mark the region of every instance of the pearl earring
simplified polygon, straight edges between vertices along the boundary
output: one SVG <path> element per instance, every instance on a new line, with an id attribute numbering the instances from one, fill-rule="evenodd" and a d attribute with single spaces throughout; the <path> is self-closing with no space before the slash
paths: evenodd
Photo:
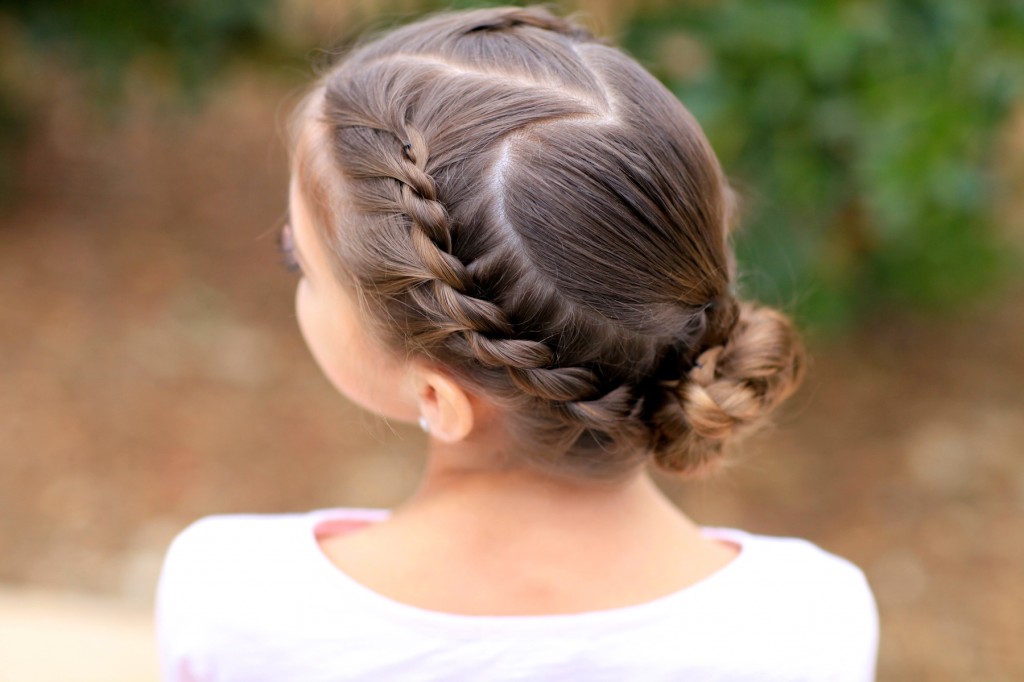
<path id="1" fill-rule="evenodd" d="M 425 415 L 419 415 L 418 423 L 422 431 L 429 434 L 430 430 L 429 423 Z"/>

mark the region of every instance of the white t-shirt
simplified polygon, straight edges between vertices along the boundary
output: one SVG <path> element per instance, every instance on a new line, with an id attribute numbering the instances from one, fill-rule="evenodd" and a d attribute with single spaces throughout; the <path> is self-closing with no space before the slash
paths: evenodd
<path id="1" fill-rule="evenodd" d="M 164 680 L 193 682 L 445 680 L 642 681 L 863 681 L 873 679 L 878 641 L 878 618 L 875 602 L 862 572 L 850 563 L 800 539 L 759 536 L 732 529 L 704 528 L 705 534 L 739 544 L 741 553 L 722 569 L 683 590 L 640 605 L 568 615 L 524 616 L 469 616 L 430 611 L 397 602 L 367 588 L 338 569 L 319 549 L 316 526 L 336 522 L 375 522 L 387 517 L 386 510 L 334 509 L 301 514 L 212 516 L 198 521 L 177 536 L 166 557 L 158 591 L 157 625 Z"/>

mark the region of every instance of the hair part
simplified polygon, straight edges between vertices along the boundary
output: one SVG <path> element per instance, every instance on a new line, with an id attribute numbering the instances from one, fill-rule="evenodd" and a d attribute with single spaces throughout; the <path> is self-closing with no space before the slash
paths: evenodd
<path id="1" fill-rule="evenodd" d="M 441 14 L 392 31 L 360 47 L 324 73 L 298 106 L 290 129 L 294 171 L 322 237 L 336 257 L 337 272 L 362 298 L 369 323 L 386 348 L 432 361 L 499 406 L 514 454 L 549 471 L 596 477 L 617 476 L 651 457 L 663 468 L 687 473 L 713 467 L 727 442 L 762 425 L 773 408 L 794 390 L 802 372 L 801 342 L 788 319 L 777 311 L 737 301 L 731 290 L 734 266 L 727 235 L 736 218 L 732 192 L 699 125 L 675 97 L 629 56 L 593 38 L 586 30 L 541 8 L 498 8 Z"/>

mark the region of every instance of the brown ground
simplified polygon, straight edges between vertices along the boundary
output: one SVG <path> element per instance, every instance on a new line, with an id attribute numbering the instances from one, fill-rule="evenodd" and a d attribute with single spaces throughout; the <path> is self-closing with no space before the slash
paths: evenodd
<path id="1" fill-rule="evenodd" d="M 36 92 L 40 105 L 33 142 L 25 159 L 22 201 L 5 212 L 0 233 L 0 581 L 79 589 L 147 603 L 162 553 L 175 531 L 199 516 L 216 512 L 301 510 L 330 505 L 388 505 L 400 499 L 416 480 L 419 435 L 404 427 L 393 429 L 350 408 L 319 376 L 294 329 L 290 277 L 276 266 L 272 236 L 285 205 L 285 164 L 276 125 L 288 89 L 280 83 L 242 73 L 229 81 L 197 118 L 172 113 L 141 87 L 125 106 L 132 113 L 113 131 L 96 123 L 74 82 L 50 77 Z M 1024 680 L 1024 422 L 1024 289 L 1012 288 L 973 309 L 940 319 L 888 316 L 841 343 L 817 347 L 809 380 L 776 431 L 747 446 L 745 461 L 725 475 L 704 484 L 665 484 L 700 522 L 807 537 L 865 567 L 880 602 L 883 632 L 880 680 Z"/>

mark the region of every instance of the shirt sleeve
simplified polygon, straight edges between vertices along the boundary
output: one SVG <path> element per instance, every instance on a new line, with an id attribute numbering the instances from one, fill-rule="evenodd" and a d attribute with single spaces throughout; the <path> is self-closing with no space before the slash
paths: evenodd
<path id="1" fill-rule="evenodd" d="M 793 538 L 771 538 L 762 546 L 767 551 L 759 553 L 764 559 L 758 567 L 758 578 L 752 583 L 762 600 L 771 605 L 773 629 L 785 636 L 779 643 L 779 649 L 790 648 L 789 660 L 780 664 L 780 670 L 788 666 L 791 676 L 782 678 L 835 682 L 870 682 L 875 679 L 879 639 L 879 620 L 876 601 L 863 571 L 848 560 L 830 553 L 807 541 Z"/>
<path id="2" fill-rule="evenodd" d="M 215 679 L 208 653 L 213 650 L 211 639 L 216 630 L 212 625 L 216 616 L 216 595 L 209 577 L 208 565 L 214 558 L 216 540 L 212 521 L 205 519 L 192 524 L 174 539 L 164 559 L 156 595 L 156 633 L 162 679 L 166 682 L 211 682 Z"/>
<path id="3" fill-rule="evenodd" d="M 817 644 L 807 653 L 818 658 L 822 673 L 820 678 L 845 682 L 871 682 L 875 680 L 879 640 L 879 619 L 876 601 L 864 573 L 858 567 L 842 558 L 826 555 L 830 561 L 821 568 L 820 581 L 810 592 L 812 620 L 807 623 Z"/>
<path id="4" fill-rule="evenodd" d="M 851 584 L 851 636 L 854 646 L 854 663 L 860 672 L 853 678 L 858 681 L 873 682 L 876 677 L 877 663 L 880 633 L 877 603 L 866 577 L 858 568 Z"/>

